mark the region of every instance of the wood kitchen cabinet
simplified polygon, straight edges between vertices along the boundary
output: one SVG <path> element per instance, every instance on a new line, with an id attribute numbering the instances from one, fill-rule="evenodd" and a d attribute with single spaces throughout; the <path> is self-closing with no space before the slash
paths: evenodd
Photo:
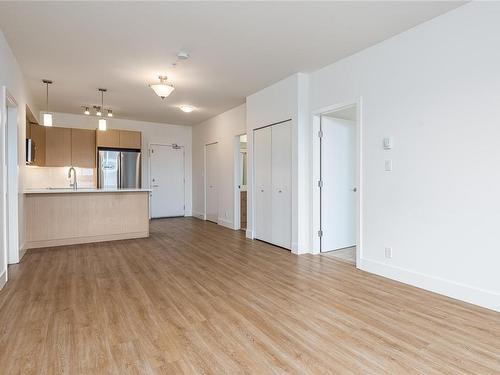
<path id="1" fill-rule="evenodd" d="M 36 124 L 29 124 L 30 131 L 29 138 L 31 138 L 35 145 L 35 156 L 33 165 L 40 166 L 46 166 L 46 127 Z"/>
<path id="2" fill-rule="evenodd" d="M 71 129 L 58 127 L 45 127 L 45 132 L 46 140 L 45 145 L 46 149 L 45 156 L 45 166 L 55 167 L 72 166 L 71 137 Z"/>
<path id="3" fill-rule="evenodd" d="M 75 167 L 90 168 L 95 168 L 96 164 L 96 155 L 95 151 L 96 145 L 96 131 L 92 130 L 82 129 L 71 129 L 71 165 Z"/>
<path id="4" fill-rule="evenodd" d="M 101 131 L 97 130 L 96 134 L 96 139 L 97 147 L 101 147 L 118 148 L 120 147 L 120 131 L 115 129 L 109 129 L 105 131 Z"/>
<path id="5" fill-rule="evenodd" d="M 120 148 L 135 149 L 141 149 L 141 132 L 136 131 L 132 131 L 120 130 L 119 133 L 119 138 Z"/>

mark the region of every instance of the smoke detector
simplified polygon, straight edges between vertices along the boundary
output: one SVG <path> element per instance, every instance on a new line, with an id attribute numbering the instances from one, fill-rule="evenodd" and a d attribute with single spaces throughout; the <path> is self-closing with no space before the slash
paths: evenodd
<path id="1" fill-rule="evenodd" d="M 178 51 L 177 58 L 180 60 L 186 60 L 190 57 L 188 53 L 184 51 L 180 51 L 179 53 Z"/>

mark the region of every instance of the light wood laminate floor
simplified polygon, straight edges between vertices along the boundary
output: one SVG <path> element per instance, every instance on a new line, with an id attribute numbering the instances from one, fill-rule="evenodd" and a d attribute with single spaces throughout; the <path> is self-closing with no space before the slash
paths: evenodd
<path id="1" fill-rule="evenodd" d="M 351 247 L 338 250 L 335 250 L 327 252 L 321 254 L 322 256 L 331 257 L 351 264 L 354 265 L 356 264 L 356 247 L 354 246 L 355 247 Z"/>
<path id="2" fill-rule="evenodd" d="M 330 257 L 306 255 L 300 257 L 262 242 L 246 240 L 242 231 L 233 231 L 198 219 L 184 218 L 152 221 L 150 238 L 36 250 L 29 251 L 19 265 L 10 267 L 11 280 L 0 293 L 0 374 L 10 374 L 346 374 L 500 374 L 500 314 L 359 271 L 348 263 Z"/>

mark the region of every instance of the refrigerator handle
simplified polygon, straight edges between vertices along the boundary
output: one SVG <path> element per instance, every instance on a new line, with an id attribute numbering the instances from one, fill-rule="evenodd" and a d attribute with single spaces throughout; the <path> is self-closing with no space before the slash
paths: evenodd
<path id="1" fill-rule="evenodd" d="M 117 162 L 117 189 L 121 189 L 121 170 L 122 156 L 121 151 L 118 155 Z"/>

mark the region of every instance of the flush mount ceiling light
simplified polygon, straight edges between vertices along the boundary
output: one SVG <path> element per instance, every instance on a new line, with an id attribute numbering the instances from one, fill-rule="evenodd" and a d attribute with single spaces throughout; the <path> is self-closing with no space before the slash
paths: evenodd
<path id="1" fill-rule="evenodd" d="M 154 90 L 154 91 L 157 95 L 163 99 L 167 97 L 174 91 L 174 87 L 170 84 L 166 84 L 167 78 L 167 76 L 159 76 L 160 83 L 154 84 L 150 84 L 149 87 Z"/>
<path id="2" fill-rule="evenodd" d="M 179 109 L 184 112 L 186 113 L 190 113 L 190 112 L 194 111 L 195 108 L 193 106 L 187 105 L 182 105 L 178 107 L 180 108 Z"/>
<path id="3" fill-rule="evenodd" d="M 41 81 L 46 85 L 46 111 L 43 115 L 43 125 L 46 126 L 52 126 L 53 124 L 53 117 L 52 113 L 49 112 L 49 85 L 53 83 L 53 81 L 45 79 Z"/>

